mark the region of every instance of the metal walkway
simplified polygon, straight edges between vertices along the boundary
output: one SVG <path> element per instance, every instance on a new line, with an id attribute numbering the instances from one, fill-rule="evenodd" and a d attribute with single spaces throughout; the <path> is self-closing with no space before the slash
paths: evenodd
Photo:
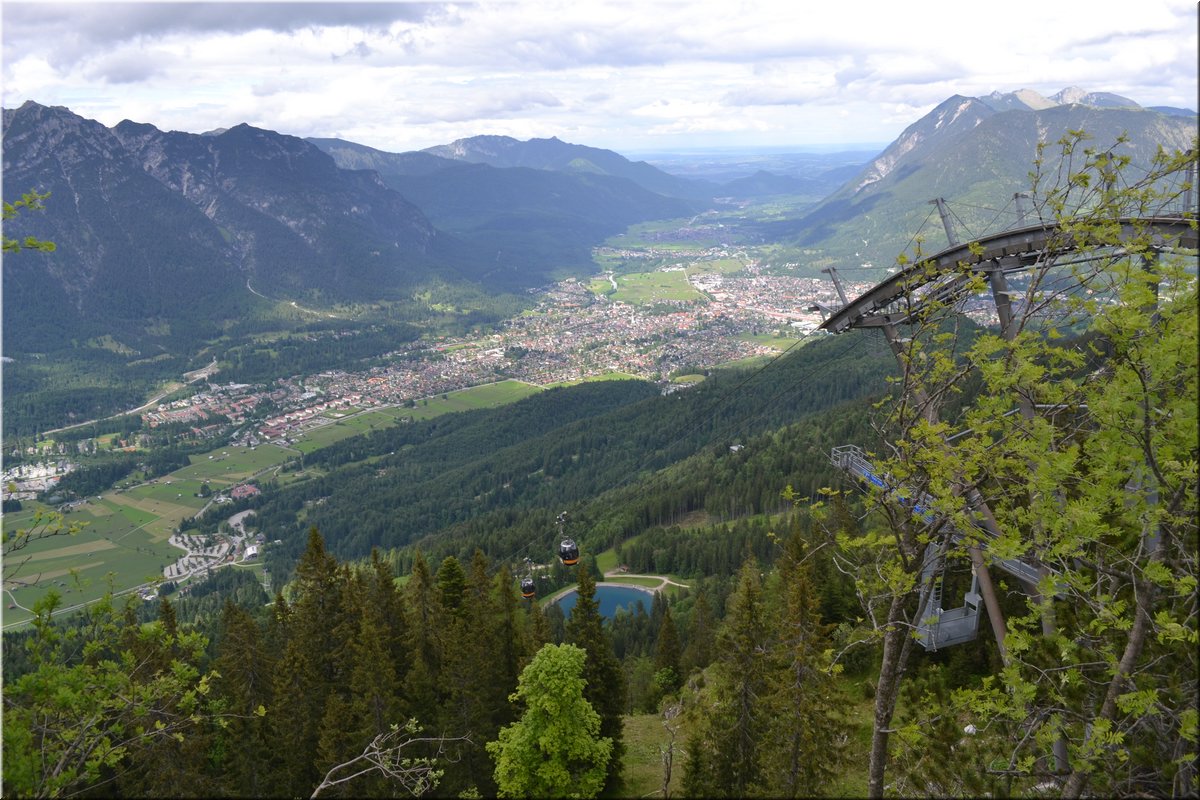
<path id="1" fill-rule="evenodd" d="M 950 609 L 942 608 L 942 577 L 944 562 L 938 543 L 929 543 L 925 553 L 921 580 L 931 584 L 929 599 L 919 614 L 917 638 L 927 651 L 972 640 L 978 635 L 980 596 L 978 592 L 978 579 L 973 570 L 971 587 L 965 596 L 963 606 Z M 913 514 L 928 522 L 936 521 L 929 496 L 921 493 L 912 495 L 882 479 L 857 445 L 845 445 L 832 448 L 831 459 L 833 465 L 849 473 L 864 483 L 901 498 L 903 503 L 912 507 Z M 1021 559 L 993 558 L 991 562 L 1009 574 L 1028 584 L 1036 586 L 1042 576 L 1037 566 Z M 946 522 L 951 544 L 960 544 L 965 537 L 961 530 Z M 972 538 L 984 547 L 991 536 L 982 526 L 977 526 L 980 535 Z"/>

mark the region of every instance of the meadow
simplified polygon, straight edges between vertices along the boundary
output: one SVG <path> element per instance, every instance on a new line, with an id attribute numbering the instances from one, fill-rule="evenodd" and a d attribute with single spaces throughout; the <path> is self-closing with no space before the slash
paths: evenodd
<path id="1" fill-rule="evenodd" d="M 633 305 L 649 305 L 661 302 L 677 301 L 688 302 L 705 300 L 705 296 L 689 284 L 686 273 L 682 268 L 663 271 L 632 273 L 616 276 L 618 289 L 610 294 L 611 299 Z"/>
<path id="2" fill-rule="evenodd" d="M 413 408 L 391 408 L 355 414 L 301 434 L 294 448 L 267 443 L 250 448 L 225 445 L 205 454 L 191 455 L 188 467 L 130 488 L 116 489 L 59 507 L 63 529 L 61 534 L 43 538 L 5 559 L 2 616 L 4 630 L 29 622 L 34 604 L 52 590 L 61 595 L 63 609 L 72 609 L 100 598 L 105 592 L 126 593 L 163 579 L 163 570 L 184 554 L 167 541 L 183 521 L 203 510 L 212 499 L 198 496 L 205 482 L 214 495 L 235 485 L 263 477 L 300 452 L 308 453 L 353 435 L 396 424 L 401 418 L 426 419 L 455 411 L 493 407 L 516 401 L 542 389 L 520 381 L 509 380 L 429 398 Z M 40 516 L 56 510 L 37 502 L 29 502 L 21 512 L 4 514 L 1 523 L 5 534 L 38 526 Z"/>

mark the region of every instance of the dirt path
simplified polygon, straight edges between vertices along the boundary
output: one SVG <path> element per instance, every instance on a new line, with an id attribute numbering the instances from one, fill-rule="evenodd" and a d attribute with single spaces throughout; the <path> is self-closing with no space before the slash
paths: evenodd
<path id="1" fill-rule="evenodd" d="M 676 582 L 665 576 L 624 573 L 619 570 L 610 570 L 604 574 L 606 580 L 596 585 L 617 586 L 639 590 L 652 594 L 662 591 L 667 585 L 671 585 L 684 588 L 691 588 L 688 584 Z M 567 594 L 576 590 L 578 584 L 573 584 L 556 592 L 547 598 L 546 602 L 551 603 L 555 602 Z M 659 581 L 658 586 L 649 586 L 644 584 L 622 582 L 620 578 L 633 578 L 654 579 Z"/>

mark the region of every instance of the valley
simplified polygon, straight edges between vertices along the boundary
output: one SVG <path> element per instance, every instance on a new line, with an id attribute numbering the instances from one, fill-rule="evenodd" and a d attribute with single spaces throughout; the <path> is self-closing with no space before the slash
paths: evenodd
<path id="1" fill-rule="evenodd" d="M 679 245 L 656 238 L 646 246 L 619 238 L 597 252 L 597 260 L 611 269 L 589 281 L 570 278 L 535 291 L 528 311 L 472 336 L 426 336 L 368 360 L 370 367 L 331 369 L 254 384 L 222 383 L 217 361 L 185 376 L 194 386 L 170 400 L 159 398 L 120 417 L 139 420 L 142 434 L 86 436 L 99 420 L 48 433 L 19 454 L 29 460 L 58 458 L 72 469 L 109 459 L 112 454 L 145 452 L 157 430 L 170 430 L 207 448 L 188 457 L 193 464 L 141 482 L 135 475 L 87 498 L 54 497 L 54 479 L 6 482 L 5 497 L 43 508 L 34 498 L 51 498 L 74 524 L 84 524 L 78 535 L 38 550 L 33 565 L 55 580 L 35 588 L 6 583 L 6 629 L 26 623 L 38 598 L 51 588 L 79 595 L 72 607 L 98 599 L 106 591 L 142 591 L 158 582 L 205 577 L 202 568 L 233 565 L 236 542 L 221 531 L 208 541 L 215 557 L 179 552 L 190 521 L 238 488 L 286 484 L 322 470 L 280 471 L 284 464 L 353 436 L 462 410 L 498 407 L 550 388 L 601 379 L 639 379 L 655 383 L 666 393 L 691 387 L 713 369 L 770 358 L 805 341 L 820 322 L 820 313 L 805 310 L 817 304 L 830 305 L 836 295 L 829 281 L 772 273 L 750 248 L 695 248 L 684 224 Z M 34 512 L 4 515 L 6 530 L 31 524 Z M 236 567 L 262 572 L 262 562 L 249 564 L 238 559 Z M 53 435 L 73 430 L 68 441 Z M 79 580 L 69 588 L 64 584 L 73 574 Z"/>
<path id="2" fill-rule="evenodd" d="M 55 253 L 22 253 L 6 262 L 4 484 L 5 729 L 5 752 L 28 755 L 91 713 L 60 689 L 99 674 L 112 729 L 145 722 L 124 697 L 155 680 L 146 708 L 183 732 L 78 771 L 67 788 L 161 797 L 173 781 L 202 777 L 213 795 L 305 794 L 381 736 L 438 732 L 427 763 L 443 769 L 438 796 L 490 796 L 509 779 L 489 757 L 520 712 L 508 700 L 552 685 L 527 670 L 570 659 L 610 746 L 607 796 L 802 796 L 801 785 L 839 796 L 882 795 L 885 762 L 893 794 L 1038 795 L 1067 777 L 1055 738 L 1069 739 L 1074 772 L 1117 794 L 1157 793 L 1194 765 L 1194 685 L 1176 687 L 1169 676 L 1195 667 L 1195 529 L 1195 237 L 1173 244 L 1129 215 L 1193 214 L 1194 152 L 1157 155 L 1161 171 L 1120 183 L 1109 152 L 1088 151 L 1029 212 L 1062 221 L 1035 244 L 1015 189 L 1028 177 L 1029 130 L 1093 114 L 1066 102 L 1048 111 L 997 96 L 947 99 L 871 162 L 867 152 L 696 163 L 694 181 L 584 145 L 488 134 L 413 153 L 387 153 L 337 139 L 302 139 L 244 125 L 194 135 L 126 121 L 112 128 L 31 102 L 5 114 L 6 173 L 48 182 Z M 1102 133 L 1139 119 L 1130 150 L 1180 140 L 1190 123 L 1124 106 L 1107 110 Z M 1094 729 L 1130 735 L 1125 753 L 1141 772 L 1109 777 L 1090 762 Z M 646 601 L 601 614 L 597 581 Z M 362 794 L 395 795 L 389 776 L 359 776 Z M 734 763 L 735 737 L 759 742 Z M 59 179 L 88 173 L 100 189 Z M 1162 708 L 1169 735 L 1148 724 Z"/>

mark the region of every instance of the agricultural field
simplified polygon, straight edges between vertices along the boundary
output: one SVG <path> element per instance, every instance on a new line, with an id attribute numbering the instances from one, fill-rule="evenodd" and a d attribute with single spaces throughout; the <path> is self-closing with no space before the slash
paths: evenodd
<path id="1" fill-rule="evenodd" d="M 576 380 L 564 381 L 547 384 L 547 388 L 554 388 L 577 385 L 583 383 L 616 380 L 643 380 L 640 377 L 632 374 L 614 371 L 586 377 Z"/>
<path id="2" fill-rule="evenodd" d="M 114 592 L 128 590 L 161 577 L 166 566 L 176 560 L 183 552 L 166 543 L 166 537 L 155 526 L 162 518 L 134 506 L 111 501 L 91 499 L 72 508 L 62 518 L 70 533 L 37 540 L 6 559 L 5 569 L 3 627 L 7 629 L 32 619 L 31 610 L 35 602 L 52 590 L 62 596 L 62 608 L 68 609 L 96 600 L 112 586 Z M 3 524 L 5 533 L 38 525 L 34 509 L 4 516 Z M 22 586 L 20 582 L 38 581 L 37 586 Z"/>
<path id="3" fill-rule="evenodd" d="M 512 403 L 541 391 L 541 387 L 518 380 L 506 380 L 501 382 L 473 387 L 420 401 L 414 408 L 392 409 L 397 418 L 409 417 L 415 420 L 429 419 L 447 413 L 485 408 L 494 408 Z"/>
<path id="4" fill-rule="evenodd" d="M 110 587 L 114 593 L 127 592 L 162 578 L 164 569 L 184 554 L 167 542 L 182 520 L 195 516 L 211 499 L 197 496 L 206 481 L 214 494 L 281 465 L 299 451 L 310 452 L 350 436 L 395 424 L 402 418 L 426 419 L 450 412 L 507 405 L 542 389 L 514 379 L 427 399 L 414 408 L 390 408 L 356 414 L 304 433 L 295 449 L 269 444 L 252 448 L 226 446 L 189 458 L 191 465 L 137 486 L 112 491 L 61 507 L 63 525 L 72 533 L 43 538 L 5 560 L 5 577 L 27 582 L 37 580 L 38 586 L 25 586 L 7 579 L 3 587 L 3 625 L 6 629 L 27 622 L 36 601 L 52 590 L 63 596 L 62 608 L 71 609 L 100 598 Z M 30 502 L 27 509 L 2 516 L 4 533 L 37 526 L 36 511 L 49 512 L 49 507 Z M 283 480 L 296 480 L 296 473 L 286 473 Z"/>
<path id="5" fill-rule="evenodd" d="M 741 272 L 746 269 L 746 264 L 742 259 L 734 258 L 715 258 L 696 261 L 689 265 L 688 271 L 693 274 L 731 274 Z"/>
<path id="6" fill-rule="evenodd" d="M 683 269 L 674 269 L 662 271 L 624 274 L 616 276 L 618 288 L 609 295 L 613 300 L 635 305 L 651 305 L 662 302 L 679 301 L 685 302 L 702 301 L 706 299 L 703 294 L 691 286 Z"/>
<path id="7" fill-rule="evenodd" d="M 229 446 L 219 448 L 206 455 L 190 455 L 191 465 L 180 469 L 165 478 L 158 479 L 159 483 L 169 480 L 189 479 L 201 482 L 207 480 L 215 490 L 247 480 L 262 470 L 281 464 L 291 456 L 287 450 L 272 444 L 263 444 L 253 449 Z"/>
<path id="8" fill-rule="evenodd" d="M 800 339 L 797 337 L 779 336 L 767 334 L 753 334 L 745 333 L 738 336 L 740 339 L 760 344 L 774 349 L 780 351 L 784 351 L 796 346 Z"/>
<path id="9" fill-rule="evenodd" d="M 389 427 L 395 422 L 388 408 L 349 416 L 332 423 L 309 429 L 298 435 L 292 449 L 307 454 L 347 438 L 366 433 L 372 429 Z"/>
<path id="10" fill-rule="evenodd" d="M 508 380 L 461 390 L 421 400 L 413 408 L 393 407 L 370 411 L 343 418 L 333 423 L 305 431 L 294 445 L 294 449 L 307 454 L 346 438 L 393 425 L 404 419 L 425 420 L 451 412 L 496 407 L 508 404 L 540 391 L 540 387 L 517 380 Z"/>

